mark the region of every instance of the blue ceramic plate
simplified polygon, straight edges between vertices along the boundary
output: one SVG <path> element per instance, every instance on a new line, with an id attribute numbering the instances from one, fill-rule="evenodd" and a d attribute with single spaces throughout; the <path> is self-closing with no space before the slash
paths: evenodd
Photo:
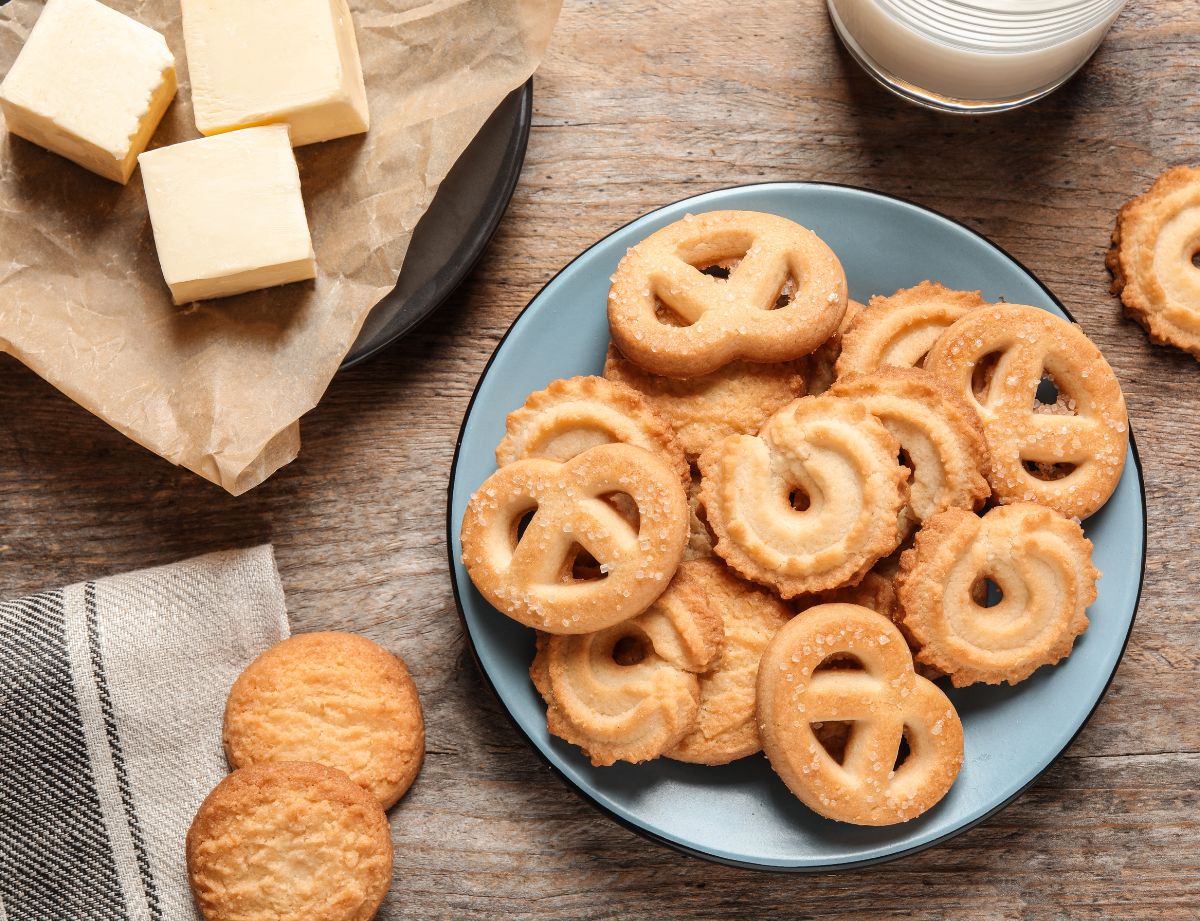
<path id="1" fill-rule="evenodd" d="M 606 299 L 611 274 L 625 251 L 650 233 L 688 214 L 724 208 L 778 213 L 811 228 L 831 246 L 845 266 L 851 296 L 859 301 L 931 278 L 958 289 L 981 289 L 985 298 L 1035 305 L 1062 316 L 1067 314 L 1054 295 L 1026 269 L 994 244 L 956 222 L 913 204 L 861 189 L 820 184 L 780 184 L 747 186 L 708 193 L 660 209 L 629 224 L 591 247 L 550 281 L 512 325 L 483 374 L 463 424 L 451 480 L 448 513 L 449 546 L 454 587 L 467 635 L 482 672 L 521 732 L 565 781 L 607 814 L 641 834 L 690 853 L 723 862 L 776 870 L 824 870 L 857 866 L 913 853 L 958 834 L 1007 804 L 1040 775 L 1070 743 L 1101 700 L 1121 657 L 1135 616 L 1144 566 L 1145 516 L 1142 476 L 1132 440 L 1123 479 L 1108 505 L 1085 524 L 1103 574 L 1089 628 L 1067 660 L 1014 687 L 979 687 L 949 691 L 964 723 L 966 760 L 954 787 L 937 806 L 915 821 L 888 828 L 853 827 L 819 818 L 793 797 L 760 754 L 716 769 L 660 759 L 646 764 L 593 768 L 579 750 L 547 734 L 543 705 L 526 673 L 534 651 L 534 633 L 498 613 L 474 590 L 460 561 L 459 525 L 469 496 L 495 468 L 493 450 L 504 434 L 506 414 L 553 379 L 601 372 L 607 344 Z"/>

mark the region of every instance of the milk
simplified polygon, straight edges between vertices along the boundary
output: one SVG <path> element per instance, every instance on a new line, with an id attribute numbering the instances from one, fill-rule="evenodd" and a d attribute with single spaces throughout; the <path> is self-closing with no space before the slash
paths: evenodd
<path id="1" fill-rule="evenodd" d="M 1124 0 L 827 0 L 831 18 L 845 45 L 864 67 L 888 87 L 918 102 L 946 109 L 984 111 L 1008 108 L 1036 99 L 1063 83 L 1091 57 L 1124 4 Z"/>

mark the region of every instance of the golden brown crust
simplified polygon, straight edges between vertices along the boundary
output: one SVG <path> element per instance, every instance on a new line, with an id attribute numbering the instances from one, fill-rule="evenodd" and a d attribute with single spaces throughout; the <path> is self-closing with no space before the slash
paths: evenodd
<path id="1" fill-rule="evenodd" d="M 724 764 L 753 754 L 761 749 L 755 717 L 756 684 L 759 660 L 768 642 L 791 617 L 791 611 L 777 597 L 738 578 L 721 561 L 709 559 L 691 563 L 691 574 L 700 583 L 709 603 L 722 615 L 724 639 L 720 654 L 699 677 L 699 712 L 695 728 L 672 749 L 666 752 L 667 757 L 686 762 L 713 765 Z"/>
<path id="2" fill-rule="evenodd" d="M 635 389 L 594 375 L 552 381 L 544 390 L 530 394 L 523 406 L 509 414 L 505 436 L 495 450 L 497 467 L 533 456 L 563 462 L 598 444 L 625 443 L 661 454 L 686 483 L 690 478 L 689 466 L 670 426 Z"/>
<path id="3" fill-rule="evenodd" d="M 846 332 L 866 307 L 855 300 L 848 300 L 845 314 L 837 329 L 828 340 L 811 354 L 808 359 L 808 391 L 810 395 L 820 395 L 828 391 L 836 379 L 836 364 L 841 352 Z"/>
<path id="4" fill-rule="evenodd" d="M 775 414 L 756 436 L 733 436 L 710 448 L 699 460 L 702 475 L 701 502 L 717 541 L 714 551 L 743 576 L 776 589 L 785 598 L 857 582 L 882 557 L 891 552 L 899 542 L 896 518 L 908 499 L 908 470 L 897 462 L 899 446 L 887 429 L 857 402 L 826 396 L 802 398 Z"/>
<path id="5" fill-rule="evenodd" d="M 278 762 L 244 768 L 227 776 L 204 800 L 187 834 L 186 853 L 188 877 L 198 908 L 206 921 L 367 921 L 374 916 L 391 883 L 393 849 L 386 816 L 377 799 L 340 771 L 312 763 Z"/>
<path id="6" fill-rule="evenodd" d="M 860 825 L 889 825 L 911 820 L 938 803 L 955 781 L 963 760 L 963 728 L 954 707 L 937 686 L 916 674 L 903 636 L 886 617 L 865 608 L 847 604 L 825 604 L 796 616 L 775 635 L 762 656 L 757 685 L 757 710 L 764 751 L 777 774 L 805 805 L 827 818 Z M 813 727 L 852 721 L 841 763 L 834 760 Z M 820 668 L 830 658 L 848 658 L 858 665 Z M 900 766 L 895 766 L 902 738 L 909 743 L 910 753 Z"/>
<path id="7" fill-rule="evenodd" d="M 622 354 L 653 374 L 681 379 L 707 374 L 737 359 L 765 363 L 795 360 L 813 351 L 837 328 L 846 306 L 846 277 L 834 253 L 812 231 L 777 215 L 744 211 L 717 211 L 686 217 L 652 234 L 629 250 L 618 265 L 608 297 L 608 317 L 613 340 Z M 700 271 L 713 265 L 732 265 L 731 274 L 723 281 Z"/>
<path id="8" fill-rule="evenodd" d="M 341 770 L 376 796 L 386 810 L 408 791 L 419 771 L 424 757 L 424 724 L 418 692 L 402 660 L 366 638 L 351 633 L 323 632 L 296 635 L 275 645 L 255 659 L 235 681 L 226 704 L 223 738 L 227 759 L 234 769 L 275 761 L 315 762 Z"/>
<path id="9" fill-rule="evenodd" d="M 989 482 L 999 502 L 1033 501 L 1056 509 L 1066 515 L 1083 518 L 1095 513 L 1108 500 L 1120 480 L 1126 458 L 1128 435 L 1126 406 L 1117 377 L 1099 350 L 1077 326 L 1034 306 L 1002 304 L 970 312 L 948 329 L 930 351 L 925 366 L 976 408 L 983 423 L 990 456 Z M 1058 402 L 1047 407 L 1034 401 L 1043 375 L 1050 375 L 1059 390 Z"/>
<path id="10" fill-rule="evenodd" d="M 917 535 L 914 546 L 903 554 L 897 582 L 905 623 L 921 648 L 916 658 L 948 674 L 957 687 L 977 682 L 1016 684 L 1043 665 L 1054 664 L 1069 654 L 1076 638 L 1087 628 L 1086 608 L 1095 600 L 1098 573 L 1091 561 L 1091 546 L 1078 523 L 1040 505 L 1020 503 L 992 508 L 984 517 L 954 509 L 932 517 Z M 985 609 L 980 603 L 985 578 L 993 581 L 1004 595 L 999 604 Z"/>
<path id="11" fill-rule="evenodd" d="M 912 471 L 909 502 L 900 515 L 901 534 L 908 536 L 926 517 L 948 508 L 978 509 L 992 492 L 986 477 L 989 468 L 987 447 L 981 422 L 975 408 L 934 374 L 915 368 L 884 367 L 868 375 L 850 374 L 840 379 L 829 391 L 832 396 L 858 401 L 887 428 L 899 444 Z"/>
<path id="12" fill-rule="evenodd" d="M 605 444 L 588 449 L 565 463 L 536 458 L 517 461 L 500 468 L 479 487 L 468 503 L 461 530 L 462 560 L 474 585 L 494 607 L 520 623 L 552 633 L 590 633 L 640 614 L 665 590 L 681 560 L 688 538 L 688 500 L 677 471 L 658 455 L 627 444 Z M 590 577 L 572 571 L 585 554 L 592 556 L 599 571 Z M 528 512 L 535 512 L 522 533 L 518 527 Z M 620 506 L 608 497 L 622 498 Z"/>
<path id="13" fill-rule="evenodd" d="M 838 378 L 853 373 L 870 373 L 883 366 L 920 367 L 933 344 L 943 331 L 971 310 L 988 305 L 978 292 L 958 291 L 927 280 L 913 287 L 899 290 L 887 297 L 875 296 L 870 299 L 869 308 L 854 320 L 844 335 L 836 366 Z"/>
<path id="14" fill-rule="evenodd" d="M 1105 264 L 1113 275 L 1112 291 L 1120 296 L 1127 315 L 1142 325 L 1155 343 L 1177 346 L 1200 359 L 1200 272 L 1192 262 L 1200 248 L 1200 167 L 1178 166 L 1163 173 L 1146 193 L 1126 203 L 1119 212 Z"/>
<path id="15" fill-rule="evenodd" d="M 768 364 L 735 361 L 711 373 L 686 379 L 665 378 L 648 373 L 624 357 L 610 344 L 604 370 L 605 378 L 628 386 L 639 392 L 672 428 L 688 459 L 693 462 L 708 446 L 732 434 L 754 434 L 776 410 L 805 394 L 805 360 Z"/>
<path id="16" fill-rule="evenodd" d="M 547 704 L 548 732 L 582 748 L 595 766 L 610 765 L 618 761 L 637 763 L 656 758 L 676 746 L 695 727 L 701 699 L 697 673 L 704 671 L 720 653 L 724 637 L 721 612 L 708 596 L 708 561 L 683 562 L 668 588 L 642 615 L 591 634 L 566 636 L 539 634 L 536 656 L 530 670 L 531 679 Z"/>

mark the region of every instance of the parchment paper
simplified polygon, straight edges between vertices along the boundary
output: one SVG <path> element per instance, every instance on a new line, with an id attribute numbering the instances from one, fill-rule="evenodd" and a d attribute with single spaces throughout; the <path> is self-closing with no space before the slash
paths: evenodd
<path id="1" fill-rule="evenodd" d="M 368 313 L 395 285 L 414 228 L 450 168 L 500 101 L 534 72 L 549 40 L 562 0 L 351 0 L 370 107 L 369 134 L 298 148 L 297 156 L 319 270 L 317 280 L 179 308 L 173 306 L 158 265 L 139 172 L 122 188 L 0 129 L 0 350 L 9 352 L 74 400 L 150 450 L 238 494 L 260 483 L 299 453 L 299 417 L 317 404 Z M 152 148 L 195 138 L 179 0 L 104 0 L 165 34 L 181 78 L 178 95 L 152 140 Z M 0 8 L 0 75 L 6 74 L 43 6 L 40 0 L 16 0 Z"/>

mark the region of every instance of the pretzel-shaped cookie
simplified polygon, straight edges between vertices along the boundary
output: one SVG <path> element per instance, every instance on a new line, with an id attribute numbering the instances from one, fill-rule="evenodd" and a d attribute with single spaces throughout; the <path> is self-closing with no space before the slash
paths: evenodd
<path id="1" fill-rule="evenodd" d="M 495 608 L 525 625 L 558 634 L 588 633 L 640 614 L 665 590 L 681 560 L 688 534 L 687 497 L 678 474 L 661 457 L 629 444 L 604 444 L 589 449 L 565 463 L 536 458 L 509 463 L 490 476 L 470 498 L 461 529 L 462 560 L 474 585 Z M 599 569 L 576 579 L 572 570 L 586 553 Z M 622 496 L 636 509 L 636 524 L 610 500 Z M 522 519 L 532 512 L 532 516 L 521 531 Z"/>
<path id="2" fill-rule="evenodd" d="M 698 675 L 718 656 L 724 639 L 722 617 L 706 593 L 702 562 L 682 564 L 667 590 L 640 616 L 591 634 L 567 636 L 538 634 L 538 650 L 530 670 L 531 679 L 547 703 L 547 723 L 550 733 L 581 747 L 596 766 L 610 765 L 619 760 L 637 763 L 658 757 L 678 744 L 695 726 L 701 701 Z"/>
<path id="3" fill-rule="evenodd" d="M 609 322 L 614 343 L 623 355 L 654 374 L 681 379 L 706 374 L 738 358 L 761 363 L 788 361 L 807 355 L 823 343 L 838 326 L 846 307 L 846 279 L 835 254 L 811 231 L 787 219 L 771 214 L 741 211 L 718 211 L 687 217 L 652 234 L 628 251 L 617 267 L 608 299 Z M 723 280 L 701 271 L 714 265 L 729 275 Z"/>
<path id="4" fill-rule="evenodd" d="M 1034 501 L 1073 517 L 1084 518 L 1100 509 L 1115 490 L 1124 468 L 1128 439 L 1128 423 L 1125 402 L 1117 378 L 1099 350 L 1076 325 L 1032 306 L 1002 304 L 970 312 L 947 330 L 930 351 L 925 368 L 946 380 L 954 391 L 975 404 L 982 420 L 990 454 L 989 482 L 999 502 Z M 1035 403 L 1039 385 L 1047 374 L 1059 390 L 1057 402 L 1049 406 Z M 993 369 L 988 367 L 989 358 L 997 358 Z"/>
<path id="5" fill-rule="evenodd" d="M 905 367 L 921 367 L 932 345 L 946 329 L 970 311 L 987 305 L 978 291 L 957 291 L 927 280 L 913 287 L 899 290 L 887 297 L 871 297 L 868 307 L 857 315 L 844 333 L 836 367 L 838 378 L 853 373 L 870 373 L 884 366 Z"/>
<path id="6" fill-rule="evenodd" d="M 757 710 L 764 751 L 777 774 L 805 805 L 829 819 L 863 825 L 887 825 L 908 821 L 929 809 L 943 797 L 956 779 L 963 757 L 962 724 L 950 700 L 931 682 L 915 674 L 910 653 L 899 630 L 882 614 L 851 604 L 825 604 L 804 611 L 784 626 L 769 644 L 761 659 L 757 687 Z M 852 722 L 841 763 L 829 754 L 814 731 L 813 723 L 827 724 Z M 830 657 L 849 659 L 858 667 L 818 667 Z M 902 737 L 911 749 L 902 764 L 896 765 Z"/>
<path id="7" fill-rule="evenodd" d="M 496 462 L 499 467 L 523 458 L 538 457 L 565 462 L 588 448 L 607 443 L 627 443 L 659 454 L 675 467 L 685 485 L 690 481 L 690 468 L 670 427 L 635 389 L 594 375 L 552 381 L 544 390 L 530 394 L 523 406 L 508 415 L 505 436 L 496 449 Z"/>
<path id="8" fill-rule="evenodd" d="M 1120 211 L 1106 263 L 1113 275 L 1113 291 L 1120 295 L 1127 314 L 1145 327 L 1153 341 L 1176 346 L 1200 359 L 1200 273 L 1194 261 L 1200 249 L 1200 167 L 1176 167 L 1161 175 L 1147 193 L 1127 203 Z"/>
<path id="9" fill-rule="evenodd" d="M 914 546 L 903 554 L 897 584 L 905 625 L 920 647 L 916 659 L 949 674 L 956 687 L 978 682 L 1015 684 L 1031 675 L 1039 666 L 1053 664 L 1069 654 L 1075 640 L 1087 627 L 1086 608 L 1095 600 L 1098 572 L 1091 561 L 1091 545 L 1077 523 L 1037 504 L 1019 503 L 995 507 L 982 517 L 958 509 L 934 515 L 918 533 Z M 1004 594 L 996 606 L 982 607 L 988 579 Z"/>
<path id="10" fill-rule="evenodd" d="M 891 552 L 899 544 L 898 515 L 908 500 L 908 470 L 897 462 L 899 445 L 887 429 L 858 402 L 825 396 L 801 398 L 771 417 L 757 436 L 730 436 L 701 455 L 701 503 L 717 540 L 714 551 L 743 576 L 773 587 L 785 598 L 857 582 L 876 561 Z"/>
<path id="11" fill-rule="evenodd" d="M 951 390 L 945 382 L 929 372 L 916 368 L 883 367 L 868 375 L 852 374 L 838 380 L 828 392 L 836 397 L 858 401 L 887 428 L 900 445 L 901 452 L 912 471 L 909 502 L 900 515 L 900 527 L 905 537 L 932 514 L 950 507 L 973 509 L 980 507 L 991 493 L 985 475 L 988 468 L 988 452 L 981 424 L 973 405 Z"/>

